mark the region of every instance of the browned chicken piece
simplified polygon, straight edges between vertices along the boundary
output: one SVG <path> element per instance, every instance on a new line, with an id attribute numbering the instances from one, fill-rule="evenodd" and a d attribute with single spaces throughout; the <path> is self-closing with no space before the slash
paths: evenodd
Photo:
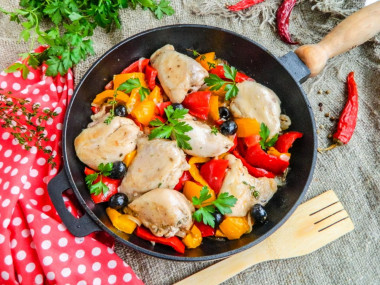
<path id="1" fill-rule="evenodd" d="M 137 146 L 137 154 L 129 168 L 127 173 L 120 186 L 119 191 L 125 193 L 128 197 L 129 201 L 132 201 L 146 192 L 156 188 L 174 188 L 178 182 L 184 171 L 189 169 L 190 167 L 186 160 L 186 155 L 177 145 L 176 141 L 172 141 L 163 139 L 157 139 L 149 140 L 145 137 L 138 139 Z"/>
<path id="2" fill-rule="evenodd" d="M 246 216 L 251 207 L 255 204 L 260 204 L 264 206 L 270 200 L 277 190 L 277 182 L 272 178 L 268 178 L 264 177 L 260 178 L 256 178 L 250 175 L 247 169 L 242 164 L 241 160 L 230 154 L 225 157 L 229 162 L 228 170 L 219 194 L 226 192 L 234 196 L 238 199 L 232 210 L 232 213 L 226 215 L 229 216 L 240 216 L 238 217 Z M 259 196 L 255 199 L 254 191 L 258 192 Z"/>
<path id="3" fill-rule="evenodd" d="M 272 137 L 281 130 L 280 125 L 280 116 L 281 112 L 280 105 L 280 101 L 277 95 L 270 89 L 256 82 L 250 81 L 246 81 L 237 84 L 239 91 L 236 97 L 232 101 L 230 105 L 231 111 L 235 118 L 249 118 L 256 119 L 260 123 L 265 123 L 270 131 L 270 137 Z"/>
<path id="4" fill-rule="evenodd" d="M 157 188 L 141 196 L 127 206 L 132 210 L 134 214 L 142 223 L 146 227 L 150 229 L 153 234 L 160 237 L 164 236 L 169 237 L 177 236 L 184 237 L 192 225 L 192 214 L 194 211 L 194 207 L 186 197 L 181 193 L 177 191 L 169 189 Z"/>
<path id="5" fill-rule="evenodd" d="M 142 133 L 137 125 L 130 119 L 116 116 L 108 125 L 103 122 L 109 114 L 105 114 L 104 116 L 99 118 L 95 121 L 90 123 L 87 128 L 83 130 L 76 138 L 74 142 L 76 153 L 80 160 L 94 170 L 98 170 L 98 165 L 101 163 L 108 163 L 123 160 L 125 156 L 136 148 L 136 143 L 137 139 Z"/>
<path id="6" fill-rule="evenodd" d="M 198 121 L 191 115 L 186 115 L 184 119 L 179 120 L 185 122 L 193 128 L 193 129 L 185 134 L 190 137 L 189 143 L 192 149 L 191 150 L 185 149 L 184 151 L 188 154 L 193 156 L 206 157 L 215 157 L 222 154 L 227 152 L 234 144 L 232 140 L 218 132 L 215 134 L 211 132 L 211 127 L 205 123 Z"/>
<path id="7" fill-rule="evenodd" d="M 183 54 L 177 52 L 172 45 L 165 45 L 165 46 L 157 50 L 150 58 L 152 66 L 158 71 L 158 77 L 163 88 L 172 103 L 180 103 L 183 101 L 187 94 L 197 91 L 204 83 L 204 78 L 208 77 L 208 72 L 197 61 Z"/>

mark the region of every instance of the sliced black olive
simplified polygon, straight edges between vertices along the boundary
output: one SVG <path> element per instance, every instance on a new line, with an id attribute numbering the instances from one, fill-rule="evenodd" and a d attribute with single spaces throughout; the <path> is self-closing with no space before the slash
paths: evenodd
<path id="1" fill-rule="evenodd" d="M 127 172 L 127 168 L 125 164 L 121 161 L 118 161 L 113 163 L 113 166 L 109 176 L 107 177 L 114 179 L 119 179 L 123 178 L 123 177 L 126 173 Z"/>
<path id="2" fill-rule="evenodd" d="M 223 216 L 219 211 L 215 211 L 213 215 L 214 215 L 215 221 L 215 228 L 217 228 L 223 220 Z"/>
<path id="3" fill-rule="evenodd" d="M 232 120 L 226 120 L 220 127 L 220 132 L 224 135 L 226 136 L 233 135 L 237 132 L 237 128 L 238 128 L 236 123 Z"/>
<path id="4" fill-rule="evenodd" d="M 109 201 L 109 206 L 114 209 L 118 210 L 128 205 L 128 200 L 127 196 L 123 193 L 117 193 L 112 196 L 111 197 Z"/>
<path id="5" fill-rule="evenodd" d="M 118 105 L 115 109 L 114 112 L 116 116 L 125 117 L 127 115 L 127 111 L 126 107 L 122 105 Z"/>
<path id="6" fill-rule="evenodd" d="M 251 209 L 250 213 L 251 215 L 251 216 L 255 222 L 255 223 L 259 223 L 264 224 L 267 219 L 267 213 L 263 207 L 263 206 L 259 204 L 255 204 Z"/>
<path id="7" fill-rule="evenodd" d="M 172 106 L 174 110 L 178 109 L 182 110 L 180 109 L 184 109 L 184 106 L 182 104 L 178 103 L 173 103 Z"/>
<path id="8" fill-rule="evenodd" d="M 227 120 L 229 120 L 231 116 L 231 114 L 228 108 L 226 107 L 219 107 L 219 113 L 220 119 Z"/>

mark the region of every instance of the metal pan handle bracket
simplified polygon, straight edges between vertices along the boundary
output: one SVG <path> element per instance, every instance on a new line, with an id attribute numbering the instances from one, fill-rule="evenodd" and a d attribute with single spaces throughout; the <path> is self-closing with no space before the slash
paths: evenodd
<path id="1" fill-rule="evenodd" d="M 67 209 L 65 205 L 63 200 L 62 193 L 66 190 L 71 188 L 69 181 L 63 168 L 48 184 L 48 192 L 52 202 L 56 209 L 58 214 L 67 228 L 74 236 L 79 237 L 83 237 L 88 235 L 96 231 L 102 231 L 98 226 L 86 212 L 84 215 L 78 219 L 73 216 Z"/>
<path id="2" fill-rule="evenodd" d="M 310 70 L 308 68 L 300 59 L 294 52 L 288 52 L 288 53 L 279 58 L 279 60 L 284 66 L 292 75 L 294 79 L 298 82 L 302 83 L 306 81 L 310 74 Z"/>

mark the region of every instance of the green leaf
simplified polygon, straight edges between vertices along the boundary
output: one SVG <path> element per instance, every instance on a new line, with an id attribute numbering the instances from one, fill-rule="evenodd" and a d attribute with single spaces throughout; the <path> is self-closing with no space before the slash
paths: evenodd
<path id="1" fill-rule="evenodd" d="M 235 85 L 237 84 L 227 84 L 225 87 L 225 91 L 227 91 L 225 95 L 225 100 L 229 100 L 232 99 L 232 98 L 237 96 L 238 92 L 239 91 L 237 86 Z"/>
<path id="2" fill-rule="evenodd" d="M 141 102 L 146 99 L 147 96 L 149 95 L 150 91 L 149 89 L 144 87 L 140 87 L 139 92 L 140 96 L 140 100 Z"/>
<path id="3" fill-rule="evenodd" d="M 196 221 L 198 222 L 202 222 L 206 225 L 209 225 L 214 228 L 215 226 L 215 219 L 213 215 L 214 211 L 215 213 L 215 208 L 211 205 L 208 206 L 199 208 L 198 210 L 194 212 L 193 216 Z"/>
<path id="4" fill-rule="evenodd" d="M 109 176 L 111 171 L 112 171 L 113 165 L 113 163 L 109 162 L 111 163 L 104 164 L 102 163 L 98 165 L 98 170 L 99 168 L 100 174 L 102 174 L 104 176 Z"/>
<path id="5" fill-rule="evenodd" d="M 87 186 L 90 187 L 91 187 L 92 183 L 97 179 L 98 175 L 98 173 L 92 173 L 94 174 L 90 174 L 85 177 L 85 181 Z"/>
<path id="6" fill-rule="evenodd" d="M 218 129 L 216 126 L 212 126 L 211 129 L 211 133 L 215 135 L 217 135 L 219 130 Z"/>
<path id="7" fill-rule="evenodd" d="M 5 69 L 5 72 L 8 73 L 12 73 L 18 70 L 21 70 L 25 65 L 21 63 L 15 62 L 17 63 L 14 63 Z"/>
<path id="8" fill-rule="evenodd" d="M 225 192 L 219 194 L 217 199 L 213 201 L 213 205 L 217 208 L 222 215 L 227 214 L 232 212 L 231 208 L 236 204 L 237 200 L 233 195 L 229 195 L 229 193 Z"/>
<path id="9" fill-rule="evenodd" d="M 70 13 L 69 17 L 71 21 L 75 21 L 80 19 L 84 17 L 78 13 L 74 12 L 73 12 L 71 13 Z"/>
<path id="10" fill-rule="evenodd" d="M 260 127 L 260 131 L 259 134 L 261 138 L 259 143 L 262 149 L 264 150 L 268 147 L 269 147 L 273 146 L 276 142 L 278 138 L 278 133 L 269 140 L 268 139 L 270 134 L 270 130 L 269 129 L 265 124 L 266 123 L 261 123 Z"/>
<path id="11" fill-rule="evenodd" d="M 223 63 L 224 75 L 227 79 L 233 80 L 231 81 L 235 82 L 235 78 L 236 78 L 237 71 L 235 67 L 229 67 L 228 65 L 224 64 Z"/>
<path id="12" fill-rule="evenodd" d="M 142 86 L 139 79 L 137 78 L 133 78 L 129 79 L 125 82 L 120 85 L 117 90 L 127 93 L 130 93 L 133 89 L 138 88 Z"/>
<path id="13" fill-rule="evenodd" d="M 170 126 L 164 125 L 157 128 L 153 129 L 149 135 L 149 140 L 151 140 L 155 138 L 166 138 L 164 139 L 170 138 L 170 136 L 173 130 L 173 126 Z"/>
<path id="14" fill-rule="evenodd" d="M 215 91 L 219 90 L 225 83 L 228 83 L 215 74 L 210 73 L 209 76 L 210 77 L 205 78 L 205 81 L 206 85 L 210 87 L 210 90 Z"/>
<path id="15" fill-rule="evenodd" d="M 199 206 L 208 199 L 212 197 L 211 193 L 210 195 L 209 192 L 209 188 L 207 186 L 203 186 L 200 192 L 200 196 L 199 198 L 195 196 L 191 198 L 194 205 L 199 205 Z"/>
<path id="16" fill-rule="evenodd" d="M 158 19 L 162 19 L 164 15 L 169 15 L 167 16 L 173 15 L 175 11 L 174 10 L 170 5 L 170 2 L 167 0 L 161 0 L 159 4 L 154 6 L 151 10 L 152 10 Z"/>

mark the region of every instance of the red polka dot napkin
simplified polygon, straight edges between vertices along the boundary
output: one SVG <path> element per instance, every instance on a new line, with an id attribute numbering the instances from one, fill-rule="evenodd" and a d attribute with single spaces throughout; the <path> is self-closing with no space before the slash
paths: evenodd
<path id="1" fill-rule="evenodd" d="M 51 150 L 51 154 L 46 154 L 34 147 L 27 150 L 18 143 L 11 133 L 12 129 L 5 129 L 0 127 L 0 284 L 134 284 L 142 284 L 130 267 L 117 256 L 111 248 L 97 240 L 102 234 L 78 238 L 71 235 L 62 223 L 51 202 L 47 190 L 47 184 L 51 178 L 55 176 L 61 164 L 60 147 L 62 124 L 66 107 L 73 92 L 73 76 L 71 70 L 64 76 L 49 77 L 45 75 L 46 65 L 38 69 L 30 69 L 27 79 L 23 79 L 20 71 L 8 74 L 4 72 L 0 73 L 0 93 L 19 98 L 27 99 L 34 103 L 39 103 L 42 109 L 47 107 L 59 115 L 44 122 L 47 140 L 44 144 L 44 148 Z M 77 212 L 69 198 L 64 197 L 66 205 L 75 216 Z M 55 168 L 48 161 L 49 156 L 54 156 Z M 13 119 L 21 118 L 22 114 L 12 114 Z M 40 52 L 45 48 L 41 47 L 35 52 Z"/>

